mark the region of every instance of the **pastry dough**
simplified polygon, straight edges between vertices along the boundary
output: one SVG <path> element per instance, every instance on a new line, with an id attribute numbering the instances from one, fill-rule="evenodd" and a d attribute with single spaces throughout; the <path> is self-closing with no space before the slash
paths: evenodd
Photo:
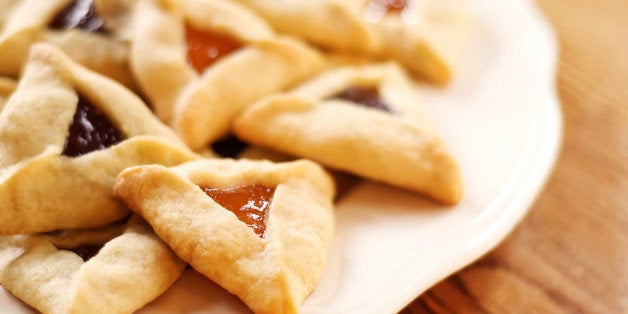
<path id="1" fill-rule="evenodd" d="M 55 47 L 45 44 L 36 44 L 33 48 L 22 79 L 0 115 L 0 205 L 0 234 L 30 233 L 70 228 L 90 227 L 105 224 L 127 215 L 128 211 L 112 194 L 111 188 L 118 173 L 123 169 L 132 165 L 156 163 L 175 165 L 198 157 L 178 139 L 174 133 L 156 119 L 140 99 L 120 85 L 79 65 L 71 60 Z M 112 146 L 74 157 L 64 154 L 64 146 L 68 140 L 70 125 L 81 125 L 84 121 L 72 122 L 77 108 L 77 99 L 82 97 L 92 102 L 92 106 L 101 111 L 121 133 L 124 139 Z"/>
<path id="2" fill-rule="evenodd" d="M 131 32 L 128 17 L 132 10 L 132 4 L 136 1 L 114 0 L 94 0 L 95 9 L 98 15 L 104 22 L 107 33 L 94 33 L 76 29 L 53 29 L 48 26 L 58 13 L 71 4 L 73 0 L 22 0 L 10 2 L 0 19 L 4 19 L 4 26 L 0 31 L 0 74 L 18 77 L 32 44 L 39 41 L 44 41 L 54 44 L 62 49 L 74 59 L 91 69 L 112 78 L 128 87 L 133 88 L 135 84 L 128 66 L 128 37 Z"/>
<path id="3" fill-rule="evenodd" d="M 396 2 L 392 0 L 361 0 L 366 2 L 365 17 L 370 10 L 370 26 L 381 39 L 381 50 L 377 55 L 383 58 L 396 60 L 401 63 L 411 71 L 432 83 L 442 85 L 452 80 L 455 72 L 459 71 L 465 50 L 469 43 L 473 26 L 473 21 L 468 2 L 464 0 L 423 0 L 407 1 L 407 7 L 399 13 L 385 14 L 378 16 L 377 7 L 371 3 L 384 2 Z"/>
<path id="4" fill-rule="evenodd" d="M 312 0 L 308 1 L 286 0 L 277 1 L 255 0 L 237 0 L 254 9 L 268 20 L 279 31 L 299 37 L 332 50 L 380 58 L 393 59 L 403 64 L 416 74 L 434 83 L 441 84 L 449 82 L 458 65 L 462 53 L 470 36 L 469 31 L 472 25 L 467 0 L 418 0 L 414 1 L 372 0 Z M 407 6 L 402 12 L 386 14 L 386 3 L 395 4 L 403 3 Z"/>
<path id="5" fill-rule="evenodd" d="M 420 108 L 416 89 L 400 67 L 393 63 L 361 67 L 347 67 L 329 71 L 288 93 L 267 98 L 256 103 L 243 113 L 234 123 L 235 135 L 248 142 L 290 154 L 312 159 L 325 165 L 371 179 L 384 182 L 424 193 L 446 204 L 455 204 L 461 197 L 461 181 L 457 164 L 426 121 L 425 115 Z M 391 112 L 359 106 L 349 101 L 335 98 L 339 92 L 355 86 L 376 88 Z"/>
<path id="6" fill-rule="evenodd" d="M 273 1 L 259 0 L 237 0 L 253 9 L 266 18 L 271 25 L 280 32 L 293 35 L 330 49 L 350 53 L 367 54 L 378 50 L 381 45 L 377 36 L 361 16 L 360 12 L 364 5 L 363 0 L 311 0 L 307 1 L 289 0 L 277 0 Z"/>
<path id="7" fill-rule="evenodd" d="M 322 273 L 333 232 L 334 217 L 332 199 L 334 190 L 331 178 L 315 163 L 305 160 L 286 163 L 275 163 L 263 161 L 215 159 L 194 161 L 172 168 L 154 165 L 140 166 L 127 169 L 120 174 L 114 188 L 115 194 L 123 198 L 132 209 L 144 217 L 153 227 L 157 235 L 170 245 L 178 255 L 192 265 L 195 269 L 240 298 L 256 313 L 295 313 L 304 299 L 313 289 Z M 257 184 L 275 188 L 268 214 L 264 236 L 260 237 L 235 215 L 208 196 L 199 186 L 208 186 L 220 189 L 227 189 Z"/>
<path id="8" fill-rule="evenodd" d="M 13 92 L 14 91 L 16 86 L 16 82 L 12 79 L 7 77 L 1 77 L 0 75 L 0 112 L 1 112 L 4 105 L 8 98 Z"/>
<path id="9" fill-rule="evenodd" d="M 296 40 L 277 36 L 262 20 L 242 6 L 229 1 L 209 0 L 172 1 L 140 0 L 135 15 L 136 35 L 134 39 L 131 59 L 133 70 L 142 88 L 151 102 L 158 117 L 170 125 L 192 149 L 198 150 L 227 134 L 231 120 L 245 107 L 265 94 L 277 91 L 306 78 L 322 67 L 322 58 L 313 50 Z M 242 43 L 243 47 L 224 56 L 199 74 L 186 59 L 188 48 L 185 41 L 187 27 L 200 31 L 228 36 Z"/>
<path id="10" fill-rule="evenodd" d="M 0 31 L 1 31 L 12 12 L 15 5 L 21 1 L 22 0 L 1 0 L 0 3 Z"/>
<path id="11" fill-rule="evenodd" d="M 126 226 L 110 226 L 93 230 L 72 231 L 58 235 L 25 235 L 0 237 L 0 284 L 14 295 L 43 313 L 130 313 L 140 308 L 164 292 L 182 273 L 185 263 L 178 258 L 166 244 L 153 234 L 149 226 L 138 217 L 133 217 Z M 86 247 L 96 250 L 102 246 L 97 254 L 86 260 L 72 251 Z"/>

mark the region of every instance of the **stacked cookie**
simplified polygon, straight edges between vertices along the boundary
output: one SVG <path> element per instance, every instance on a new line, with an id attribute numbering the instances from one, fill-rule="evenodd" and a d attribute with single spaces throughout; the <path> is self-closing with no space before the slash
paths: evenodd
<path id="1" fill-rule="evenodd" d="M 167 290 L 188 264 L 238 297 L 253 311 L 261 313 L 294 313 L 315 286 L 323 271 L 333 234 L 336 185 L 330 172 L 342 172 L 412 190 L 445 204 L 454 204 L 462 197 L 459 169 L 422 110 L 415 77 L 442 84 L 450 80 L 465 36 L 469 16 L 457 1 L 334 1 L 102 0 L 16 0 L 1 2 L 0 25 L 0 259 L 0 285 L 30 305 L 44 313 L 128 313 L 137 310 Z"/>

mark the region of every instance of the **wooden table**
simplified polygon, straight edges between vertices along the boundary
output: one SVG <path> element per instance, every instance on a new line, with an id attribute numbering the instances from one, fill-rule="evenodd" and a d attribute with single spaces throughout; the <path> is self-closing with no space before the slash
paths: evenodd
<path id="1" fill-rule="evenodd" d="M 408 305 L 401 313 L 628 313 L 628 0 L 539 0 L 538 5 L 555 28 L 561 47 L 557 86 L 562 105 L 565 126 L 562 151 L 552 175 L 527 217 L 498 248 L 476 262 L 441 282 Z"/>

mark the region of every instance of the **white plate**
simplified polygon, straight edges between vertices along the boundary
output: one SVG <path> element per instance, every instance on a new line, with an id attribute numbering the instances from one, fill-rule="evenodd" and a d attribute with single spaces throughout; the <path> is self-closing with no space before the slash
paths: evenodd
<path id="1" fill-rule="evenodd" d="M 554 88 L 556 44 L 552 33 L 530 0 L 495 1 L 491 0 L 472 0 L 479 22 L 479 28 L 474 38 L 469 65 L 453 85 L 446 89 L 426 90 L 426 101 L 443 138 L 461 165 L 466 195 L 454 208 L 443 208 L 414 194 L 379 184 L 366 183 L 353 190 L 337 206 L 337 233 L 331 252 L 328 266 L 318 286 L 302 306 L 302 313 L 385 313 L 398 311 L 432 285 L 483 255 L 500 242 L 522 218 L 540 190 L 554 163 L 560 143 L 561 125 L 560 111 Z M 236 298 L 189 269 L 167 293 L 140 312 L 147 313 L 240 312 L 248 310 Z M 28 313 L 28 309 L 0 287 L 0 306 L 5 312 Z"/>

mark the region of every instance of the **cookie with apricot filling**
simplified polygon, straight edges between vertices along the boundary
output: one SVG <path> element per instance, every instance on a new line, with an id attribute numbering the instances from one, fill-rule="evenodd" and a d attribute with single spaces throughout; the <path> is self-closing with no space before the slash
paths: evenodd
<path id="1" fill-rule="evenodd" d="M 332 200 L 334 192 L 332 180 L 322 168 L 313 162 L 304 160 L 285 163 L 265 161 L 214 159 L 195 161 L 171 168 L 154 165 L 132 167 L 122 172 L 118 178 L 114 190 L 134 211 L 144 217 L 153 227 L 156 234 L 172 247 L 175 252 L 199 272 L 237 296 L 253 311 L 259 313 L 296 313 L 302 302 L 315 286 L 322 273 L 333 233 L 334 217 Z"/>
<path id="2" fill-rule="evenodd" d="M 114 225 L 92 229 L 68 231 L 42 235 L 0 236 L 0 284 L 12 294 L 43 313 L 130 313 L 142 307 L 164 292 L 181 274 L 185 265 L 167 245 L 151 232 L 150 227 L 140 217 L 134 217 L 125 225 Z"/>
<path id="3" fill-rule="evenodd" d="M 332 168 L 349 172 L 362 177 L 418 191 L 444 203 L 454 204 L 461 198 L 461 180 L 457 164 L 435 132 L 422 106 L 416 87 L 401 68 L 392 62 L 372 66 L 338 68 L 324 73 L 290 92 L 269 97 L 253 105 L 239 116 L 234 123 L 234 132 L 240 138 L 248 142 L 300 157 L 312 159 Z"/>
<path id="4" fill-rule="evenodd" d="M 152 104 L 156 114 L 176 131 L 192 149 L 199 150 L 227 134 L 231 120 L 247 105 L 268 93 L 278 91 L 304 79 L 318 70 L 322 65 L 322 59 L 316 52 L 297 40 L 277 36 L 269 26 L 255 14 L 238 4 L 229 1 L 205 0 L 178 1 L 140 0 L 134 18 L 136 29 L 131 56 L 132 68 L 143 90 Z"/>
<path id="5" fill-rule="evenodd" d="M 55 47 L 45 44 L 38 44 L 33 47 L 23 76 L 0 115 L 0 234 L 8 234 L 42 232 L 58 229 L 81 228 L 103 225 L 121 218 L 129 213 L 122 203 L 112 195 L 112 186 L 119 172 L 129 166 L 154 163 L 173 165 L 197 158 L 172 131 L 155 118 L 139 98 L 120 84 L 86 69 L 72 60 Z"/>
<path id="6" fill-rule="evenodd" d="M 128 66 L 128 36 L 132 32 L 128 16 L 130 15 L 135 1 L 113 0 L 17 0 L 10 1 L 2 15 L 4 27 L 0 29 L 0 74 L 15 76 L 19 75 L 32 44 L 41 41 L 51 43 L 59 47 L 74 59 L 91 69 L 112 78 L 132 89 L 135 84 Z"/>

